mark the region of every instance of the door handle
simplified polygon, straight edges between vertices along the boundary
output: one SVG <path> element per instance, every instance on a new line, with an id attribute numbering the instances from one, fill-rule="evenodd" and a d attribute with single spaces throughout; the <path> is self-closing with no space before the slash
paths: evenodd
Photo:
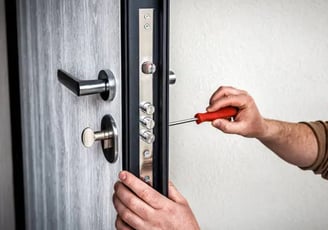
<path id="1" fill-rule="evenodd" d="M 103 100 L 107 100 L 111 101 L 114 99 L 116 92 L 116 83 L 115 78 L 113 74 L 110 70 L 101 70 L 98 75 L 98 80 L 81 80 L 68 73 L 63 70 L 59 69 L 57 73 L 58 80 L 66 87 L 72 91 L 75 95 L 80 96 L 95 94 L 99 93 Z"/>

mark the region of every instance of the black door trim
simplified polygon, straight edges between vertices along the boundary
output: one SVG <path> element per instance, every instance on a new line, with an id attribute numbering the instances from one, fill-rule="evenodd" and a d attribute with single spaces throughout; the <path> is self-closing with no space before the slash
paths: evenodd
<path id="1" fill-rule="evenodd" d="M 154 80 L 153 97 L 156 110 L 154 117 L 156 124 L 154 131 L 157 140 L 153 144 L 154 151 L 153 156 L 153 187 L 161 193 L 167 196 L 168 190 L 168 115 L 169 109 L 168 105 L 169 87 L 168 77 L 169 73 L 169 0 L 121 0 L 122 59 L 122 96 L 123 128 L 123 169 L 131 172 L 139 177 L 139 80 L 139 41 L 138 12 L 140 8 L 154 8 L 154 52 L 153 59 L 157 66 L 157 70 L 154 76 Z"/>
<path id="2" fill-rule="evenodd" d="M 18 50 L 17 18 L 16 5 L 16 1 L 5 0 L 6 22 L 7 46 L 8 68 L 9 85 L 10 103 L 11 128 L 12 142 L 12 151 L 13 173 L 14 195 L 15 219 L 15 223 L 16 229 L 25 229 L 25 219 L 24 186 L 23 158 L 22 141 L 22 133 L 20 99 L 19 67 Z"/>

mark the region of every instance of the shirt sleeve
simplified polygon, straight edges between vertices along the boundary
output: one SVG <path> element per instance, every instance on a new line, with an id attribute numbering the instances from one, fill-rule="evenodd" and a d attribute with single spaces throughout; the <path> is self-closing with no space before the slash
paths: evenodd
<path id="1" fill-rule="evenodd" d="M 328 139 L 328 122 L 318 121 L 314 122 L 301 122 L 301 123 L 305 124 L 309 127 L 310 127 L 313 132 L 314 133 L 317 140 L 318 146 L 318 154 L 316 159 L 314 163 L 311 165 L 307 167 L 301 167 L 301 169 L 306 170 L 311 170 L 316 174 L 321 174 L 321 175 L 324 179 L 328 179 Z"/>

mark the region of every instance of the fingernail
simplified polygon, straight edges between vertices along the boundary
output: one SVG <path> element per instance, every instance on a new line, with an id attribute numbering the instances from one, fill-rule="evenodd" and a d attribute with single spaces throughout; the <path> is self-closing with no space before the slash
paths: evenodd
<path id="1" fill-rule="evenodd" d="M 119 179 L 123 181 L 124 180 L 126 179 L 126 173 L 124 172 L 120 172 L 119 175 Z"/>

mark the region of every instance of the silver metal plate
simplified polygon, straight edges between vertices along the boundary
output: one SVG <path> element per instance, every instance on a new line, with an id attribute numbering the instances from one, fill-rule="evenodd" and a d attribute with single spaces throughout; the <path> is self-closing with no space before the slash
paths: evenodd
<path id="1" fill-rule="evenodd" d="M 153 17 L 154 9 L 139 9 L 139 67 L 139 94 L 140 104 L 149 102 L 152 106 L 153 102 L 153 74 L 156 70 L 156 66 L 153 62 Z M 141 136 L 139 141 L 140 145 L 139 154 L 139 163 L 140 177 L 148 184 L 152 185 L 153 179 L 153 146 L 152 142 L 146 142 Z M 146 115 L 152 119 L 153 119 L 153 114 L 147 114 L 142 110 L 140 110 L 140 119 Z M 139 133 L 144 132 L 145 128 L 140 122 Z M 146 62 L 149 67 L 149 71 L 145 70 Z M 153 134 L 153 130 L 151 129 L 146 130 L 152 134 Z M 146 152 L 148 154 L 143 154 Z"/>

